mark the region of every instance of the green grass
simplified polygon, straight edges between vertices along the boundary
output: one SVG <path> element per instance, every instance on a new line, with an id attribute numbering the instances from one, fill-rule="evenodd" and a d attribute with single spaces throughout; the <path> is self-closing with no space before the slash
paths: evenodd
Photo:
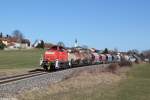
<path id="1" fill-rule="evenodd" d="M 41 55 L 43 52 L 43 50 L 35 49 L 31 49 L 33 50 L 23 50 L 7 51 L 0 51 L 0 69 L 4 69 L 19 68 L 31 68 L 39 66 L 39 62 Z"/>
<path id="2" fill-rule="evenodd" d="M 120 84 L 119 90 L 117 94 L 117 99 L 120 100 L 150 100 L 150 64 L 142 64 L 144 65 L 139 65 L 134 67 L 128 74 L 127 72 L 128 78 L 128 79 Z"/>

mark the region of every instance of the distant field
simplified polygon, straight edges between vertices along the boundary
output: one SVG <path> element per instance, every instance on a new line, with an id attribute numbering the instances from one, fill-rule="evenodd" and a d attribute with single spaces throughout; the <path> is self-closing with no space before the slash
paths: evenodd
<path id="1" fill-rule="evenodd" d="M 0 51 L 0 69 L 4 69 L 19 68 L 33 68 L 39 66 L 39 60 L 41 56 L 41 53 L 42 55 L 44 50 L 34 49 L 32 50 L 23 50 L 7 51 Z"/>

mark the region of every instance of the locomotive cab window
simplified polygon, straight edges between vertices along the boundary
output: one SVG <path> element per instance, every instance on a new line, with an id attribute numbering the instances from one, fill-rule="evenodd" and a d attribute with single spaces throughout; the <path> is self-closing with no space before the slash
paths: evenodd
<path id="1" fill-rule="evenodd" d="M 62 47 L 60 47 L 59 50 L 60 52 L 64 52 L 66 50 Z"/>

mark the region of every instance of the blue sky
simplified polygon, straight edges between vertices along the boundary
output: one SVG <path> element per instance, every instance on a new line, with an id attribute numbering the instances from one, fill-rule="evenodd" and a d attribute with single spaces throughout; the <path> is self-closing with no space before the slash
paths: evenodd
<path id="1" fill-rule="evenodd" d="M 142 50 L 146 49 L 150 49 L 149 45 L 150 43 L 150 0 L 0 0 L 0 31 L 5 33 L 10 34 L 17 29 L 24 33 L 25 37 L 33 41 L 36 39 L 43 39 L 48 42 L 57 43 L 58 41 L 62 41 L 68 46 L 73 46 L 75 38 L 78 38 L 79 44 L 83 45 L 87 45 L 90 47 L 94 47 L 100 49 L 102 49 L 106 47 L 111 49 L 116 48 L 120 50 L 137 49 Z"/>

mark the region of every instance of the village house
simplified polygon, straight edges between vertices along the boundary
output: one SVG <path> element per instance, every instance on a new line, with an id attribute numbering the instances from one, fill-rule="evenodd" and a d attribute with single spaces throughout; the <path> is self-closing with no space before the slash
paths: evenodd
<path id="1" fill-rule="evenodd" d="M 0 40 L 0 42 L 1 40 L 3 44 L 5 44 L 7 49 L 15 49 L 20 48 L 25 49 L 30 48 L 30 41 L 28 39 L 24 39 L 20 40 L 16 38 L 8 36 L 4 37 L 1 37 Z"/>

